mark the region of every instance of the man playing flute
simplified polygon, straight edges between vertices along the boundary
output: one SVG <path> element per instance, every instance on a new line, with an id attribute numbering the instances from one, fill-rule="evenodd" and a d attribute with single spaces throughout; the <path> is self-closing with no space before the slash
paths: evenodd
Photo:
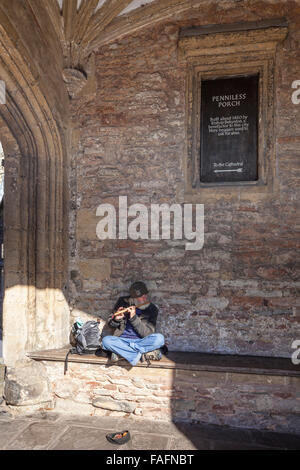
<path id="1" fill-rule="evenodd" d="M 140 359 L 151 360 L 160 360 L 162 356 L 160 349 L 164 344 L 164 336 L 159 333 L 155 333 L 158 313 L 158 309 L 154 304 L 150 302 L 146 285 L 143 282 L 139 281 L 131 285 L 129 291 L 130 295 L 119 298 L 114 308 L 114 313 L 111 314 L 107 320 L 108 326 L 114 329 L 114 334 L 102 338 L 102 347 L 104 350 L 111 351 L 111 362 L 116 362 L 124 357 L 132 366 L 137 364 Z"/>

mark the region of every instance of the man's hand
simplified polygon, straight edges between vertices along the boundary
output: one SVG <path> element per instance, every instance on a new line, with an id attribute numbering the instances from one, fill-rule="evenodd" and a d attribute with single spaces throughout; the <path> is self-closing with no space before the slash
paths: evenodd
<path id="1" fill-rule="evenodd" d="M 130 319 L 134 317 L 136 314 L 136 307 L 134 306 L 130 306 L 128 309 L 129 313 L 129 317 Z"/>
<path id="2" fill-rule="evenodd" d="M 113 318 L 117 320 L 118 321 L 120 321 L 123 317 L 124 319 L 124 313 L 120 313 L 119 316 L 117 312 L 124 309 L 123 307 L 120 307 L 117 311 Z"/>

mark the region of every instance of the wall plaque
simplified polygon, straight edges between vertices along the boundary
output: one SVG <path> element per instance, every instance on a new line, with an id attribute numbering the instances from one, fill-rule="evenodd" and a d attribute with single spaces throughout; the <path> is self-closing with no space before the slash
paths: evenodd
<path id="1" fill-rule="evenodd" d="M 258 181 L 258 93 L 259 76 L 257 75 L 240 76 L 212 79 L 203 79 L 201 85 L 200 155 L 200 182 L 205 183 L 252 181 Z"/>

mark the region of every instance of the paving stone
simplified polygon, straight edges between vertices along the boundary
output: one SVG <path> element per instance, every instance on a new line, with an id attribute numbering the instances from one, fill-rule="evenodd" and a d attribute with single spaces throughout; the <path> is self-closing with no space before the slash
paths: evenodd
<path id="1" fill-rule="evenodd" d="M 126 422 L 130 430 L 148 433 L 154 433 L 162 435 L 175 435 L 178 433 L 178 429 L 175 423 L 171 422 L 163 421 L 156 421 L 147 419 L 124 418 L 119 421 L 118 425 L 122 427 L 126 426 Z"/>
<path id="2" fill-rule="evenodd" d="M 41 422 L 48 421 L 53 422 L 57 421 L 61 419 L 65 422 L 65 418 L 62 417 L 62 415 L 56 412 L 51 412 L 39 411 L 31 414 L 27 414 L 25 418 L 30 419 L 34 421 L 43 421 Z"/>
<path id="3" fill-rule="evenodd" d="M 129 420 L 124 420 L 124 418 L 108 416 L 86 416 L 78 415 L 80 416 L 72 415 L 61 415 L 60 422 L 64 422 L 67 426 L 78 426 L 95 428 L 108 429 L 112 428 L 117 429 L 125 427 L 129 425 Z"/>
<path id="4" fill-rule="evenodd" d="M 7 416 L 0 419 L 0 449 L 19 450 L 53 449 L 58 450 L 151 450 L 220 450 L 289 449 L 300 449 L 300 436 L 267 432 L 245 429 L 232 428 L 225 426 L 202 424 L 174 423 L 159 423 L 153 420 L 136 420 L 106 416 L 100 417 L 64 416 L 50 413 L 46 415 L 40 414 L 22 419 Z M 120 447 L 110 443 L 106 439 L 106 434 L 129 429 L 132 439 L 126 444 Z"/>
<path id="5" fill-rule="evenodd" d="M 20 434 L 21 434 L 28 425 L 28 420 L 6 419 L 0 419 L 0 449 L 2 450 L 13 441 L 17 439 Z"/>
<path id="6" fill-rule="evenodd" d="M 182 435 L 187 437 L 191 440 L 204 439 L 213 441 L 216 440 L 221 440 L 237 442 L 249 442 L 251 435 L 251 431 L 244 429 L 236 429 L 228 427 L 211 424 L 197 424 L 191 425 L 188 423 L 181 423 L 176 423 L 177 429 Z"/>
<path id="7" fill-rule="evenodd" d="M 235 442 L 225 441 L 211 441 L 210 444 L 210 450 L 270 450 L 270 448 L 266 446 L 264 446 L 257 444 L 252 444 Z"/>
<path id="8" fill-rule="evenodd" d="M 191 441 L 189 438 L 183 435 L 180 437 L 174 438 L 172 439 L 170 449 L 175 450 L 210 450 L 212 446 L 212 441 L 199 438 L 198 438 L 196 442 Z"/>
<path id="9" fill-rule="evenodd" d="M 178 430 L 181 432 L 183 437 L 187 438 L 190 442 L 194 442 L 198 449 L 201 449 L 200 445 L 203 439 L 210 441 L 212 449 L 258 449 L 262 448 L 275 449 L 300 449 L 300 436 L 272 432 L 238 428 L 233 428 L 226 426 L 221 426 L 209 424 L 190 425 L 187 423 L 177 423 Z"/>
<path id="10" fill-rule="evenodd" d="M 112 444 L 108 442 L 106 438 L 106 434 L 116 432 L 116 429 L 106 429 L 90 428 L 78 426 L 70 426 L 62 436 L 60 436 L 59 441 L 51 447 L 51 450 L 110 450 L 117 447 Z M 123 451 L 126 447 L 127 443 L 122 448 Z"/>
<path id="11" fill-rule="evenodd" d="M 7 446 L 7 450 L 39 450 L 46 449 L 49 444 L 54 440 L 56 440 L 58 435 L 61 434 L 66 427 L 65 425 L 52 424 L 48 422 L 34 422 L 29 424 L 23 432 L 19 435 L 17 439 L 12 442 Z"/>
<path id="12" fill-rule="evenodd" d="M 170 438 L 167 436 L 163 436 L 159 434 L 151 434 L 143 432 L 138 432 L 131 433 L 131 440 L 128 444 L 129 449 L 136 450 L 164 450 L 169 448 L 168 444 Z"/>
<path id="13" fill-rule="evenodd" d="M 2 406 L 0 408 L 0 420 L 9 420 L 13 418 L 13 415 L 6 409 L 5 408 L 2 402 Z"/>
<path id="14" fill-rule="evenodd" d="M 269 432 L 265 432 L 256 430 L 250 431 L 249 443 L 255 443 L 266 446 L 270 448 L 291 449 L 300 449 L 300 435 L 296 435 L 284 433 Z"/>

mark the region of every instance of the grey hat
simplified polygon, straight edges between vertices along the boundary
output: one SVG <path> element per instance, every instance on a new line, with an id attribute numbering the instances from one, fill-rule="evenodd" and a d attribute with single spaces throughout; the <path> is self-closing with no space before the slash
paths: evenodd
<path id="1" fill-rule="evenodd" d="M 142 281 L 137 281 L 131 285 L 129 290 L 131 298 L 137 298 L 142 296 L 146 294 L 148 294 L 148 290 L 145 284 L 146 283 L 140 282 Z"/>

